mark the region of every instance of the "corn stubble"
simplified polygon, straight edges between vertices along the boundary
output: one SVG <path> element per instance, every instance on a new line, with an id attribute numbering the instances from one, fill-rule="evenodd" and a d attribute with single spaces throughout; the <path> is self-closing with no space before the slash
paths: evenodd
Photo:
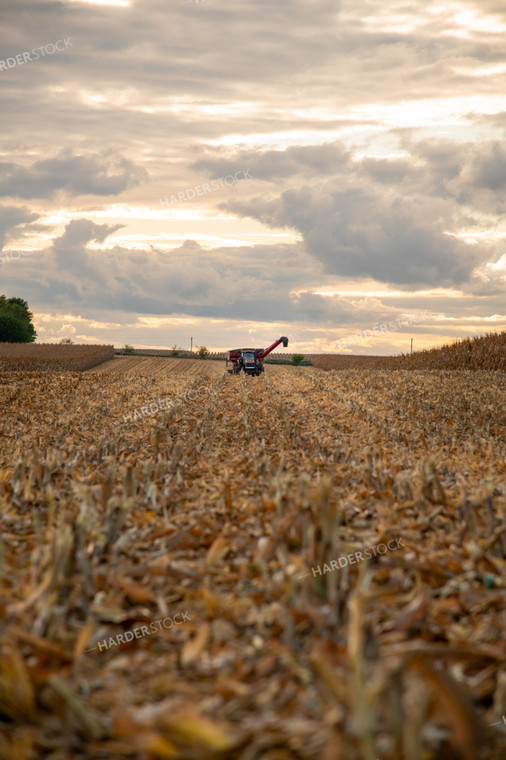
<path id="1" fill-rule="evenodd" d="M 499 760 L 506 752 L 501 716 L 506 714 L 506 553 L 505 374 L 490 372 L 417 372 L 267 368 L 264 378 L 224 377 L 222 364 L 187 360 L 121 358 L 84 373 L 9 372 L 0 375 L 0 576 L 0 757 L 10 760 L 37 758 L 186 758 L 400 760 Z M 100 651 L 96 643 L 185 610 L 191 621 Z M 333 560 L 400 537 L 401 549 L 329 573 L 323 570 Z M 122 416 L 162 395 L 175 400 L 170 409 L 126 425 Z"/>

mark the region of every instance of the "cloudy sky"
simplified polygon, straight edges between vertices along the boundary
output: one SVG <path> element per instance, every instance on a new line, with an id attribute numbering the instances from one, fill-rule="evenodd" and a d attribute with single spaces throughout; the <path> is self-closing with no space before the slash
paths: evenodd
<path id="1" fill-rule="evenodd" d="M 219 350 L 247 344 L 266 345 L 286 333 L 293 351 L 385 354 L 419 348 L 506 327 L 506 45 L 506 6 L 498 0 L 423 1 L 355 0 L 1 0 L 0 37 L 0 295 L 25 297 L 34 313 L 39 341 L 73 341 L 161 347 L 203 345 Z"/>

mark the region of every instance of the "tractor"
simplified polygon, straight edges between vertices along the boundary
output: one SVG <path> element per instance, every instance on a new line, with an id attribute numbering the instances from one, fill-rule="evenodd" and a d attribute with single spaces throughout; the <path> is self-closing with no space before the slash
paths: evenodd
<path id="1" fill-rule="evenodd" d="M 226 360 L 226 369 L 229 374 L 239 374 L 242 370 L 247 374 L 253 376 L 260 376 L 264 371 L 263 361 L 267 355 L 271 353 L 281 342 L 285 348 L 288 344 L 288 337 L 281 337 L 276 341 L 267 349 L 255 348 L 243 348 L 231 350 L 228 352 Z M 230 363 L 233 368 L 228 368 Z"/>

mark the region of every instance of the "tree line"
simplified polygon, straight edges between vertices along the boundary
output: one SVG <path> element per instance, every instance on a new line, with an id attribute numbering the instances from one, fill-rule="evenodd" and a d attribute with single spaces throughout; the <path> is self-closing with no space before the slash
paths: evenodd
<path id="1" fill-rule="evenodd" d="M 29 309 L 28 304 L 24 299 L 14 297 L 9 299 L 0 294 L 0 342 L 19 343 L 27 343 L 35 341 L 37 334 L 32 323 L 33 315 Z"/>

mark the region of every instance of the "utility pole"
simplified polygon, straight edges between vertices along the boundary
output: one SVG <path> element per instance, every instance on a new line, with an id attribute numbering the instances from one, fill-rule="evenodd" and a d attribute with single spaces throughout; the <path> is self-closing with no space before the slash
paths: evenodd
<path id="1" fill-rule="evenodd" d="M 191 347 L 190 351 L 193 352 L 193 337 L 191 337 Z"/>
<path id="2" fill-rule="evenodd" d="M 411 338 L 411 355 L 413 352 L 413 338 Z"/>

